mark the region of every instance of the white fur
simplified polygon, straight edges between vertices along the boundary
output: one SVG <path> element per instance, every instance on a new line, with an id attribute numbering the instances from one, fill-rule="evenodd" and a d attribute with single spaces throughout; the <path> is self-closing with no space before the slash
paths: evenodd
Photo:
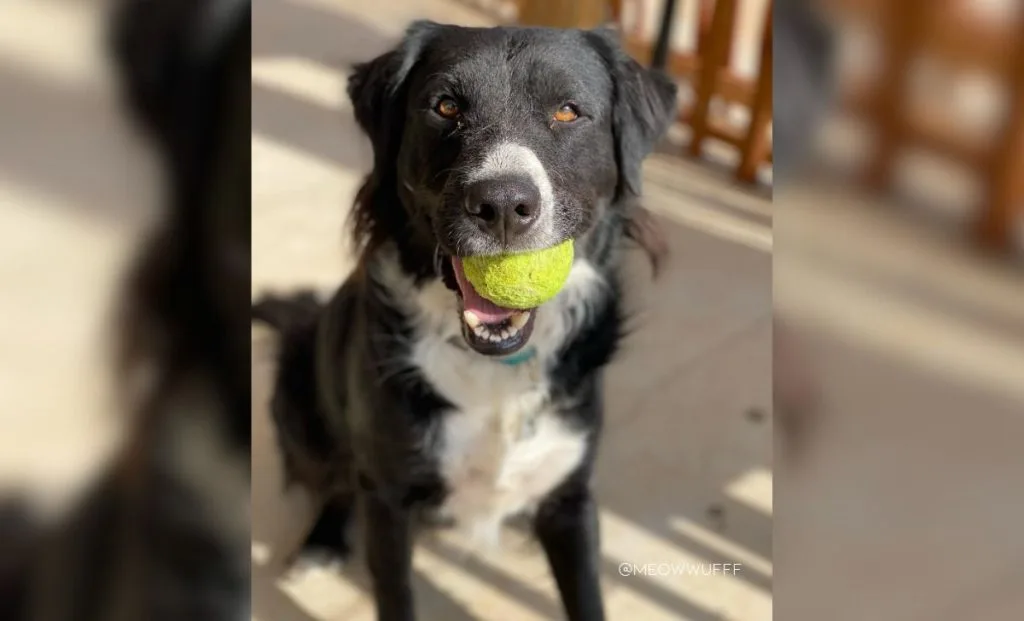
<path id="1" fill-rule="evenodd" d="M 532 149 L 516 143 L 504 142 L 494 147 L 485 157 L 480 167 L 470 172 L 467 180 L 472 182 L 499 177 L 512 176 L 527 176 L 539 190 L 540 200 L 540 217 L 535 226 L 538 231 L 550 234 L 554 227 L 555 197 L 552 183 L 545 167 Z"/>
<path id="2" fill-rule="evenodd" d="M 415 331 L 411 360 L 434 389 L 456 407 L 445 413 L 431 440 L 439 455 L 442 474 L 452 490 L 442 510 L 480 539 L 496 542 L 501 523 L 507 517 L 529 510 L 578 466 L 585 452 L 587 430 L 574 428 L 559 413 L 559 408 L 573 405 L 552 401 L 545 370 L 561 346 L 579 327 L 604 281 L 588 262 L 577 258 L 565 288 L 552 300 L 537 309 L 533 333 L 527 346 L 537 348 L 534 360 L 512 367 L 471 350 L 462 338 L 456 295 L 437 280 L 418 290 L 399 268 L 393 256 L 379 259 L 374 276 L 391 290 L 394 300 L 415 318 Z"/>

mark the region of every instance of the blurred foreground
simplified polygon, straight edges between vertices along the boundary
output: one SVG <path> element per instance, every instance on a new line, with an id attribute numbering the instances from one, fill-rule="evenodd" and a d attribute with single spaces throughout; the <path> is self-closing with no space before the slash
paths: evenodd
<path id="1" fill-rule="evenodd" d="M 117 28 L 109 29 L 109 13 L 89 5 L 34 1 L 5 7 L 0 26 L 0 89 L 11 103 L 0 116 L 0 230 L 7 294 L 0 303 L 2 411 L 0 436 L 0 619 L 52 621 L 248 619 L 248 419 L 249 157 L 249 3 L 235 1 L 160 3 L 127 1 L 118 5 Z"/>

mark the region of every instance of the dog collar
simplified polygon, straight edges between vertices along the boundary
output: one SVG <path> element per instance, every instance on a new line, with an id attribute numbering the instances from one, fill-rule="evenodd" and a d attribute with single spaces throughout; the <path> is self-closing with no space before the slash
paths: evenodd
<path id="1" fill-rule="evenodd" d="M 514 354 L 500 359 L 499 362 L 507 366 L 515 367 L 531 360 L 536 356 L 536 351 L 534 347 L 529 347 Z"/>

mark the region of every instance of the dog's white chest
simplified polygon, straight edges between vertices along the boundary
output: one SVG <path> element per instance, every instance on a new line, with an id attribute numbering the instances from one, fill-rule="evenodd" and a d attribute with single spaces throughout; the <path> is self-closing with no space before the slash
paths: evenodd
<path id="1" fill-rule="evenodd" d="M 441 471 L 450 490 L 443 511 L 490 540 L 504 518 L 532 508 L 578 466 L 585 450 L 585 434 L 569 427 L 555 412 L 542 393 L 534 392 L 505 399 L 488 407 L 448 412 L 442 421 L 437 439 Z"/>
<path id="2" fill-rule="evenodd" d="M 441 511 L 475 532 L 476 536 L 494 541 L 504 518 L 531 509 L 580 465 L 587 448 L 587 430 L 574 428 L 559 412 L 559 403 L 553 402 L 541 365 L 552 358 L 584 317 L 604 282 L 587 261 L 577 260 L 565 287 L 555 299 L 538 309 L 530 345 L 536 349 L 536 359 L 518 366 L 507 366 L 470 350 L 462 337 L 456 297 L 438 280 L 417 289 L 394 260 L 378 263 L 376 277 L 392 291 L 395 301 L 416 320 L 409 362 L 424 376 L 430 387 L 454 406 L 442 415 L 429 440 L 429 449 L 435 451 L 449 493 Z"/>
<path id="3" fill-rule="evenodd" d="M 537 359 L 512 368 L 463 347 L 456 313 L 452 307 L 425 317 L 413 346 L 413 362 L 435 391 L 454 406 L 441 417 L 431 441 L 449 492 L 442 511 L 481 536 L 492 540 L 504 518 L 530 509 L 569 475 L 579 464 L 586 450 L 586 432 L 572 427 L 557 411 L 558 403 L 553 403 Z M 452 296 L 443 289 L 421 292 L 422 309 L 443 307 Z"/>

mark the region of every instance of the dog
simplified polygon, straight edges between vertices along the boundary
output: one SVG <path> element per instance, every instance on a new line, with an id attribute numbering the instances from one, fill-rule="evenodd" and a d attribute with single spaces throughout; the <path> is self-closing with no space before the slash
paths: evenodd
<path id="1" fill-rule="evenodd" d="M 312 294 L 263 298 L 254 305 L 252 317 L 280 333 L 279 363 L 271 405 L 288 481 L 308 488 L 323 507 L 303 546 L 302 555 L 343 559 L 350 551 L 347 529 L 356 507 L 362 510 L 367 561 L 379 620 L 407 621 L 415 618 L 411 580 L 412 528 L 422 515 L 452 520 L 483 543 L 496 541 L 501 524 L 512 515 L 528 514 L 557 583 L 568 620 L 599 621 L 605 617 L 600 588 L 598 522 L 591 481 L 602 425 L 602 374 L 624 334 L 623 251 L 627 239 L 638 243 L 656 265 L 667 249 L 640 203 L 641 165 L 676 117 L 676 85 L 662 73 L 643 67 L 623 52 L 614 31 L 504 27 L 480 29 L 417 21 L 394 49 L 354 69 L 347 86 L 356 120 L 373 145 L 373 168 L 356 196 L 351 225 L 359 256 L 356 269 L 324 305 Z M 461 263 L 464 257 L 526 252 L 550 247 L 572 239 L 576 255 L 566 284 L 554 299 L 530 310 L 506 309 L 484 299 L 467 280 Z"/>

